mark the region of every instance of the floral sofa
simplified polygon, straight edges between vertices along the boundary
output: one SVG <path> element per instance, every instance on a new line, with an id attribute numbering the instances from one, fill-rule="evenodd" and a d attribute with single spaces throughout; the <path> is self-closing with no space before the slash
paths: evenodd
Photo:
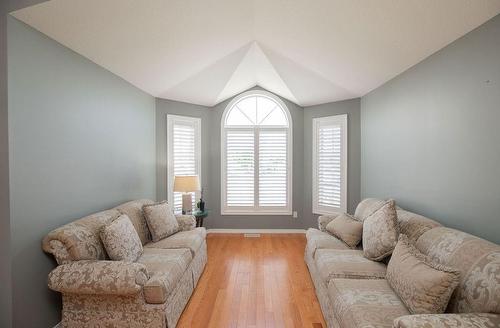
<path id="1" fill-rule="evenodd" d="M 333 328 L 369 327 L 373 328 L 384 327 L 406 328 L 449 327 L 500 327 L 500 246 L 466 233 L 442 226 L 437 222 L 397 207 L 397 214 L 400 233 L 407 235 L 409 240 L 413 242 L 417 249 L 438 263 L 456 268 L 460 271 L 460 283 L 453 293 L 444 314 L 411 314 L 396 293 L 392 289 L 385 278 L 386 262 L 376 262 L 366 259 L 360 246 L 356 249 L 349 248 L 343 242 L 326 232 L 326 226 L 336 216 L 322 216 L 318 218 L 319 229 L 309 229 L 306 234 L 307 242 L 305 257 L 327 325 Z M 354 217 L 361 222 L 378 207 L 383 201 L 375 199 L 366 199 L 358 205 Z"/>
<path id="2" fill-rule="evenodd" d="M 192 293 L 204 269 L 207 259 L 206 232 L 205 228 L 195 228 L 195 219 L 191 216 L 176 216 L 180 231 L 157 242 L 152 242 L 150 233 L 142 211 L 142 205 L 154 203 L 149 200 L 139 200 L 126 203 L 112 209 L 90 215 L 65 225 L 50 232 L 43 240 L 43 250 L 53 255 L 59 265 L 48 275 L 48 288 L 62 293 L 63 304 L 61 326 L 66 327 L 175 327 L 180 316 Z M 138 234 L 144 249 L 143 253 L 136 262 L 110 261 L 98 234 L 101 228 L 120 214 L 126 214 L 129 218 Z"/>

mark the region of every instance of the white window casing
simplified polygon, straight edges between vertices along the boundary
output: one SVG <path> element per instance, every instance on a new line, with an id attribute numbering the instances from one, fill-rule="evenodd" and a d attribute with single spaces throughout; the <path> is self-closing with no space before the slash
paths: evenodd
<path id="1" fill-rule="evenodd" d="M 279 98 L 268 92 L 258 90 L 254 90 L 242 94 L 231 101 L 222 116 L 221 127 L 221 215 L 292 215 L 292 122 L 290 114 L 284 103 Z"/>
<path id="2" fill-rule="evenodd" d="M 347 159 L 348 155 L 347 150 L 348 146 L 347 135 L 347 114 L 333 116 L 317 118 L 313 119 L 312 172 L 313 181 L 312 186 L 312 208 L 314 214 L 329 214 L 347 211 Z"/>
<path id="3" fill-rule="evenodd" d="M 177 175 L 198 175 L 202 186 L 201 167 L 201 119 L 193 117 L 175 115 L 167 114 L 167 174 L 168 180 L 167 184 L 168 188 L 167 192 L 169 204 L 173 204 L 174 212 L 178 213 L 182 211 L 182 193 L 177 192 L 173 192 L 174 177 Z M 196 204 L 196 200 L 199 196 L 199 192 L 193 193 L 193 204 Z"/>

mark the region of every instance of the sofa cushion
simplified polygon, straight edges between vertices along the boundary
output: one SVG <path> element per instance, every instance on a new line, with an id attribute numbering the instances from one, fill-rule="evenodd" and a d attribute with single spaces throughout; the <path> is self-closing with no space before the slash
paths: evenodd
<path id="1" fill-rule="evenodd" d="M 144 205 L 153 203 L 153 201 L 145 199 L 127 202 L 114 208 L 120 212 L 120 213 L 128 215 L 138 234 L 140 238 L 143 245 L 151 240 L 151 235 L 144 216 L 142 208 Z"/>
<path id="2" fill-rule="evenodd" d="M 314 258 L 317 249 L 343 249 L 347 250 L 350 249 L 345 243 L 333 236 L 326 232 L 323 232 L 317 229 L 313 228 L 309 228 L 306 232 L 307 246 L 307 251 L 311 252 L 311 256 Z"/>
<path id="3" fill-rule="evenodd" d="M 449 301 L 451 295 L 458 284 L 460 276 L 460 272 L 440 264 L 435 263 L 409 243 L 408 238 L 404 235 L 400 235 L 398 243 L 393 253 L 387 269 L 387 280 L 393 289 L 413 314 L 439 313 L 443 313 Z"/>
<path id="4" fill-rule="evenodd" d="M 381 207 L 366 218 L 363 223 L 363 246 L 364 256 L 371 260 L 380 261 L 391 254 L 397 242 L 399 234 L 395 204 L 394 200 L 389 200 L 382 205 Z"/>
<path id="5" fill-rule="evenodd" d="M 500 313 L 500 246 L 458 230 L 444 227 L 437 227 L 426 232 L 418 239 L 416 246 L 420 251 L 428 256 L 438 263 L 458 269 L 461 273 L 460 282 L 452 296 L 446 312 L 483 312 Z"/>
<path id="6" fill-rule="evenodd" d="M 385 279 L 332 279 L 328 286 L 328 293 L 333 306 L 335 318 L 343 328 L 366 327 L 388 328 L 392 327 L 394 319 L 401 316 L 409 314 L 408 310 L 391 288 Z"/>
<path id="7" fill-rule="evenodd" d="M 145 265 L 150 277 L 143 288 L 144 296 L 147 303 L 154 304 L 161 304 L 165 302 L 168 296 L 173 290 L 192 260 L 191 252 L 187 248 L 173 249 L 161 249 L 145 248 L 143 255 L 136 261 Z"/>
<path id="8" fill-rule="evenodd" d="M 184 248 L 190 249 L 194 257 L 195 253 L 197 252 L 204 241 L 206 237 L 206 229 L 202 227 L 191 230 L 187 231 L 181 231 L 175 234 L 161 240 L 157 242 L 152 242 L 145 245 L 145 249 L 146 248 L 171 249 Z"/>
<path id="9" fill-rule="evenodd" d="M 381 279 L 385 278 L 386 270 L 386 265 L 364 258 L 362 250 L 346 250 L 324 249 L 319 249 L 316 251 L 315 260 L 316 266 L 324 282 L 327 286 L 331 279 L 338 278 L 363 279 Z"/>
<path id="10" fill-rule="evenodd" d="M 143 208 L 144 215 L 152 237 L 152 241 L 156 242 L 175 233 L 179 230 L 179 225 L 177 219 L 176 219 L 172 209 L 166 201 L 159 202 L 161 203 L 148 204 L 144 205 Z"/>
<path id="11" fill-rule="evenodd" d="M 347 244 L 349 247 L 354 248 L 360 243 L 362 236 L 363 227 L 363 223 L 357 220 L 353 217 L 348 214 L 344 213 L 338 216 L 328 223 L 326 227 L 327 232 L 328 232 L 335 236 Z"/>
<path id="12" fill-rule="evenodd" d="M 119 261 L 134 262 L 143 253 L 143 247 L 140 239 L 132 223 L 127 215 L 123 214 L 119 216 L 119 217 L 102 228 L 100 235 L 102 241 L 108 255 L 112 260 Z"/>
<path id="13" fill-rule="evenodd" d="M 496 328 L 500 327 L 500 315 L 487 313 L 466 313 L 462 314 L 450 313 L 445 314 L 431 314 L 409 315 L 400 317 L 394 320 L 393 328 Z"/>

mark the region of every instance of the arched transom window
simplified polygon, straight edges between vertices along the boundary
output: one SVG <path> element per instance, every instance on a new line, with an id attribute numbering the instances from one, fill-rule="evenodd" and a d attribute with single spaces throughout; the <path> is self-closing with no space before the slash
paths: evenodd
<path id="1" fill-rule="evenodd" d="M 277 97 L 270 93 L 262 91 L 250 91 L 235 98 L 227 107 L 222 118 L 222 129 L 221 134 L 222 146 L 222 188 L 222 214 L 263 214 L 290 215 L 292 211 L 291 199 L 292 195 L 292 188 L 291 184 L 292 168 L 291 162 L 292 158 L 292 124 L 290 114 L 284 103 Z"/>

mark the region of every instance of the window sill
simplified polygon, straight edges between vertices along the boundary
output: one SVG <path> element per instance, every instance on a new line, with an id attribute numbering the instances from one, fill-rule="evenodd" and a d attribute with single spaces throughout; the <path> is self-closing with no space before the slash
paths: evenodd
<path id="1" fill-rule="evenodd" d="M 221 211 L 221 215 L 224 216 L 276 216 L 292 216 L 294 212 L 290 211 L 277 212 L 275 211 L 244 211 L 246 212 L 240 211 L 229 211 L 225 210 L 227 211 Z"/>

